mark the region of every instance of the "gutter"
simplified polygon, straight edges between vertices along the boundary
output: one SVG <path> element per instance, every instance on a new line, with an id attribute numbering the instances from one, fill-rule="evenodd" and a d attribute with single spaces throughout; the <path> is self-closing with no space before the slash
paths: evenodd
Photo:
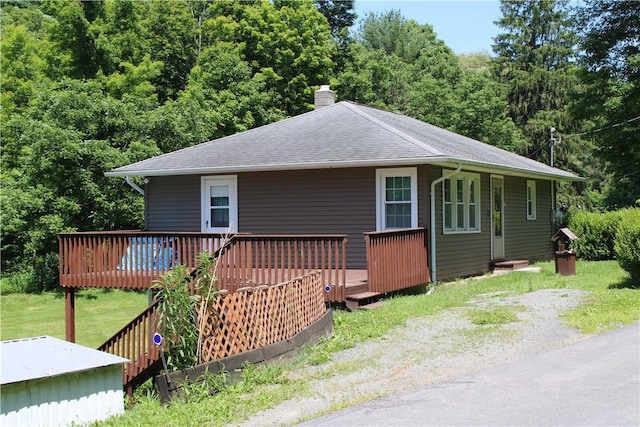
<path id="1" fill-rule="evenodd" d="M 139 186 L 132 181 L 130 175 L 126 175 L 125 178 L 125 180 L 128 184 L 142 195 L 144 196 L 145 194 L 144 190 Z"/>
<path id="2" fill-rule="evenodd" d="M 445 180 L 455 175 L 461 171 L 462 167 L 462 163 L 458 161 L 458 166 L 456 170 L 446 176 L 442 176 L 431 183 L 430 202 L 431 206 L 430 213 L 431 231 L 430 235 L 431 241 L 431 246 L 430 250 L 431 254 L 431 281 L 434 282 L 437 280 L 436 277 L 437 268 L 436 267 L 436 249 L 435 216 L 435 189 L 436 185 Z"/>

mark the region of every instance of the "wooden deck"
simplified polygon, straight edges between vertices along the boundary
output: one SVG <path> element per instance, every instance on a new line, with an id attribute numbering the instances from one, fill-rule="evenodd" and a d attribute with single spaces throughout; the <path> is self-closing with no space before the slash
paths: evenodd
<path id="1" fill-rule="evenodd" d="M 179 263 L 192 270 L 198 266 L 198 258 L 203 251 L 215 255 L 217 263 L 218 288 L 237 295 L 242 288 L 280 284 L 316 271 L 326 302 L 345 304 L 351 308 L 359 304 L 356 295 L 378 295 L 422 284 L 429 281 L 426 244 L 427 234 L 425 229 L 408 229 L 364 234 L 367 247 L 367 269 L 347 269 L 347 235 L 254 235 L 246 234 L 224 235 L 207 233 L 122 231 L 114 232 L 60 233 L 59 238 L 60 281 L 65 293 L 65 331 L 67 341 L 75 342 L 75 289 L 84 287 L 138 289 L 149 289 L 155 281 Z M 102 350 L 129 358 L 134 361 L 123 373 L 124 385 L 130 395 L 134 388 L 161 368 L 157 348 L 150 341 L 158 323 L 157 304 L 153 304 L 101 346 Z"/>
<path id="2" fill-rule="evenodd" d="M 196 269 L 200 253 L 207 252 L 217 257 L 218 288 L 233 292 L 244 287 L 278 284 L 314 271 L 320 271 L 327 302 L 345 304 L 348 295 L 364 292 L 387 293 L 429 282 L 426 244 L 427 234 L 425 228 L 364 233 L 367 251 L 367 269 L 347 269 L 347 235 L 263 235 L 241 234 L 228 235 L 193 232 L 154 232 L 132 231 L 64 233 L 59 234 L 60 282 L 65 291 L 66 335 L 68 340 L 75 341 L 75 304 L 74 289 L 85 287 L 133 289 L 149 289 L 160 277 L 179 263 L 190 269 Z"/>

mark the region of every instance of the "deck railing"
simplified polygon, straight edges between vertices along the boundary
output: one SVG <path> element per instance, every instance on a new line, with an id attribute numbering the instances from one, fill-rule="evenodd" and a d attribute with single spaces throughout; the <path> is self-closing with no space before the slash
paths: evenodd
<path id="1" fill-rule="evenodd" d="M 128 359 L 132 362 L 123 366 L 123 384 L 130 395 L 133 389 L 140 384 L 134 383 L 143 381 L 151 377 L 152 373 L 141 379 L 141 375 L 149 368 L 159 362 L 159 350 L 157 346 L 153 344 L 152 339 L 154 334 L 157 330 L 157 321 L 158 306 L 157 301 L 146 309 L 97 349 L 105 352 Z"/>
<path id="2" fill-rule="evenodd" d="M 344 302 L 346 277 L 346 235 L 262 235 L 240 234 L 229 235 L 193 232 L 164 232 L 116 231 L 110 232 L 93 232 L 63 233 L 59 234 L 60 282 L 62 287 L 71 288 L 88 287 L 107 288 L 148 289 L 159 278 L 178 263 L 185 265 L 191 270 L 197 267 L 199 253 L 206 251 L 213 253 L 225 246 L 218 254 L 219 260 L 217 273 L 219 289 L 227 289 L 232 292 L 241 287 L 277 284 L 313 271 L 320 271 L 322 283 L 327 287 L 327 300 Z"/>
<path id="3" fill-rule="evenodd" d="M 365 233 L 367 260 L 368 291 L 379 293 L 386 293 L 430 282 L 430 277 L 427 254 L 427 234 L 426 229 L 419 229 L 407 229 Z"/>
<path id="4" fill-rule="evenodd" d="M 216 233 L 176 232 L 113 231 L 115 232 L 93 232 L 59 233 L 59 251 L 60 283 L 62 287 L 81 287 L 147 289 L 159 278 L 177 263 L 193 268 L 197 266 L 198 254 L 206 250 L 212 253 L 221 247 L 230 236 Z"/>
<path id="5" fill-rule="evenodd" d="M 226 248 L 221 252 L 217 265 L 218 288 L 235 292 L 238 288 L 281 283 L 314 271 L 320 271 L 320 281 L 325 288 L 327 300 L 340 302 L 344 301 L 346 280 L 346 235 L 246 235 L 235 235 Z"/>

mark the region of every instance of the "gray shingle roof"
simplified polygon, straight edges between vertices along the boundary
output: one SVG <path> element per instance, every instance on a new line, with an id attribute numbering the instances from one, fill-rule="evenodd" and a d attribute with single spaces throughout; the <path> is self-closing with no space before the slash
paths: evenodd
<path id="1" fill-rule="evenodd" d="M 115 169 L 106 173 L 110 176 L 143 176 L 230 173 L 249 171 L 306 169 L 333 167 L 343 167 L 424 164 L 448 164 L 460 162 L 469 166 L 486 167 L 500 171 L 508 170 L 513 174 L 528 174 L 572 180 L 580 179 L 572 174 L 405 116 L 349 102 L 340 102 L 335 104 L 278 122 L 169 153 Z"/>

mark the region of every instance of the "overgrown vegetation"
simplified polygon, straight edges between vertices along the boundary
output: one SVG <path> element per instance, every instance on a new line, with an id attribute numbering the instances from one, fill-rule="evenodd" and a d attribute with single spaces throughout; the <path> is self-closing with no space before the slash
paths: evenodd
<path id="1" fill-rule="evenodd" d="M 207 308 L 215 296 L 216 291 L 215 260 L 209 253 L 203 252 L 198 255 L 198 268 L 191 274 L 184 265 L 177 265 L 158 280 L 152 288 L 156 293 L 159 305 L 158 327 L 162 332 L 167 348 L 165 352 L 167 365 L 170 371 L 191 367 L 199 364 L 203 341 L 201 331 Z M 194 294 L 190 289 L 196 290 Z"/>
<path id="2" fill-rule="evenodd" d="M 610 260 L 615 258 L 614 247 L 616 236 L 616 231 L 622 216 L 622 211 L 602 212 L 577 211 L 571 213 L 569 217 L 568 228 L 574 232 L 578 239 L 570 245 L 577 250 L 577 256 L 581 259 L 593 261 L 602 260 Z"/>
<path id="3" fill-rule="evenodd" d="M 630 274 L 632 279 L 636 284 L 640 284 L 640 208 L 630 208 L 617 211 L 600 213 L 592 212 L 578 212 L 571 215 L 568 226 L 579 238 L 571 244 L 577 249 L 579 259 L 593 260 L 616 259 L 625 270 Z"/>

